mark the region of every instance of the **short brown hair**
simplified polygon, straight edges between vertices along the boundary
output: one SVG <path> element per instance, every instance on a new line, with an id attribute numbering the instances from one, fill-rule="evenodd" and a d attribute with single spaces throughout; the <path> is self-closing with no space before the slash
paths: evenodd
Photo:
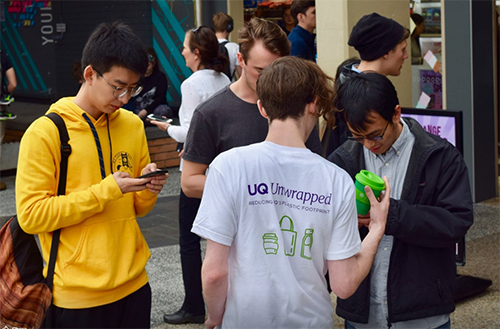
<path id="1" fill-rule="evenodd" d="M 214 14 L 212 18 L 213 28 L 215 32 L 223 32 L 227 31 L 227 28 L 231 21 L 232 21 L 231 17 L 226 14 L 222 12 L 221 12 Z"/>
<path id="2" fill-rule="evenodd" d="M 291 5 L 291 13 L 296 23 L 298 23 L 298 21 L 297 17 L 299 13 L 301 13 L 305 15 L 307 11 L 310 7 L 315 7 L 315 0 L 294 0 Z"/>
<path id="3" fill-rule="evenodd" d="M 240 52 L 245 62 L 247 61 L 250 49 L 254 46 L 257 41 L 261 42 L 265 49 L 272 53 L 276 54 L 282 57 L 290 55 L 291 45 L 286 34 L 280 26 L 273 22 L 254 17 L 239 30 L 239 40 Z"/>
<path id="4" fill-rule="evenodd" d="M 282 120 L 289 118 L 298 119 L 303 116 L 306 105 L 317 100 L 317 110 L 316 114 L 318 117 L 323 116 L 330 127 L 334 125 L 334 113 L 333 99 L 335 94 L 333 79 L 324 73 L 318 65 L 310 61 L 293 56 L 286 56 L 276 60 L 261 72 L 257 81 L 256 90 L 260 100 L 271 122 L 275 119 Z"/>
<path id="5" fill-rule="evenodd" d="M 400 43 L 406 40 L 410 36 L 410 32 L 408 28 L 404 28 L 404 31 L 399 43 Z"/>

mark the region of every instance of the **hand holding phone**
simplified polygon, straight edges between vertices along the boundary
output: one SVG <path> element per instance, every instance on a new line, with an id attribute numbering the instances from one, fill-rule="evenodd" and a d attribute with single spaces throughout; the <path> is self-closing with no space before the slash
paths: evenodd
<path id="1" fill-rule="evenodd" d="M 172 119 L 166 118 L 154 114 L 150 114 L 147 116 L 147 120 L 152 121 L 157 121 L 169 123 L 172 122 Z"/>
<path id="2" fill-rule="evenodd" d="M 168 169 L 164 168 L 148 173 L 135 178 L 147 178 L 153 176 L 166 175 L 164 174 L 168 173 Z"/>

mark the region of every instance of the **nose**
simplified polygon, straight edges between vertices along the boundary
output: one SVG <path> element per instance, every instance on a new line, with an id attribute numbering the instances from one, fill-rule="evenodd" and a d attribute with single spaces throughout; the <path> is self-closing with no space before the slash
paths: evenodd
<path id="1" fill-rule="evenodd" d="M 375 141 L 374 141 L 367 139 L 363 139 L 362 143 L 367 149 L 371 149 L 375 146 L 377 142 Z"/>
<path id="2" fill-rule="evenodd" d="M 124 104 L 128 103 L 131 97 L 131 93 L 130 90 L 124 95 L 116 98 L 119 100 Z"/>

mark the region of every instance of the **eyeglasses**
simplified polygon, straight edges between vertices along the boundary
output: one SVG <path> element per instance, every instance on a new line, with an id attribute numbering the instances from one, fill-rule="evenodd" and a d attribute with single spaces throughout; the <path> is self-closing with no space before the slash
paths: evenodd
<path id="1" fill-rule="evenodd" d="M 103 76 L 97 69 L 93 68 L 94 71 L 102 78 L 108 83 L 108 85 L 114 89 L 113 94 L 114 98 L 120 98 L 124 96 L 129 92 L 130 92 L 130 96 L 133 97 L 137 96 L 142 91 L 143 87 L 139 85 L 133 88 L 117 87 L 112 84 L 105 78 Z"/>
<path id="2" fill-rule="evenodd" d="M 364 137 L 355 137 L 351 135 L 346 136 L 347 139 L 359 142 L 361 142 L 366 139 L 366 140 L 373 141 L 378 141 L 382 140 L 387 128 L 389 124 L 389 121 L 388 121 L 381 135 L 374 136 L 370 137 L 362 136 Z"/>

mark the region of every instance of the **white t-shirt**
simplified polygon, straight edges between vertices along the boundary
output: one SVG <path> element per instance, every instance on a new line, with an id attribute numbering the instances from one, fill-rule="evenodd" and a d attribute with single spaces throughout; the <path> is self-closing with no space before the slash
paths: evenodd
<path id="1" fill-rule="evenodd" d="M 332 328 L 333 307 L 326 285 L 327 260 L 347 259 L 355 254 L 362 248 L 357 227 L 354 184 L 346 172 L 307 149 L 287 147 L 268 142 L 263 142 L 233 149 L 219 155 L 210 166 L 200 208 L 191 231 L 198 235 L 224 245 L 231 246 L 229 258 L 229 285 L 222 328 Z"/>
<path id="2" fill-rule="evenodd" d="M 233 42 L 229 42 L 225 44 L 226 49 L 228 50 L 228 54 L 230 67 L 230 71 L 233 76 L 232 82 L 236 81 L 234 76 L 235 68 L 236 65 L 240 66 L 239 65 L 237 58 L 237 54 L 239 51 L 239 45 Z M 229 40 L 225 39 L 218 39 L 218 42 L 221 43 Z"/>

